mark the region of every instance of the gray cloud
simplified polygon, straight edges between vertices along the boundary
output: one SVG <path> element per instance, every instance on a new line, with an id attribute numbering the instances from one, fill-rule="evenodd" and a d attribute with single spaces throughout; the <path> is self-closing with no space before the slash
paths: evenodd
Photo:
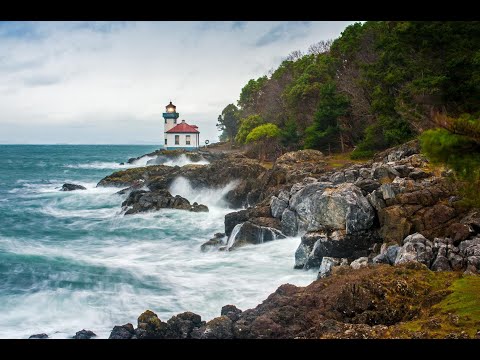
<path id="1" fill-rule="evenodd" d="M 30 78 L 25 78 L 24 83 L 27 86 L 33 87 L 40 86 L 46 86 L 58 84 L 63 80 L 61 78 L 55 75 L 37 75 L 39 76 L 28 77 Z"/>
<path id="2" fill-rule="evenodd" d="M 264 46 L 280 41 L 288 41 L 305 35 L 307 31 L 310 26 L 310 22 L 287 22 L 272 27 L 271 29 L 257 39 L 255 45 L 259 47 Z"/>

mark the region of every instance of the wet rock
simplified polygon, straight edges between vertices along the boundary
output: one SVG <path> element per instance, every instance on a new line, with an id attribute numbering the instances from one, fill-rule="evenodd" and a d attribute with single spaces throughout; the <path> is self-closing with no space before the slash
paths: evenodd
<path id="1" fill-rule="evenodd" d="M 403 246 L 399 250 L 394 264 L 398 265 L 410 262 L 418 262 L 423 264 L 429 267 L 433 259 L 432 243 L 422 235 L 418 233 L 416 233 L 406 237 L 403 242 Z"/>
<path id="2" fill-rule="evenodd" d="M 272 227 L 259 226 L 247 220 L 241 227 L 233 239 L 229 239 L 229 250 L 232 250 L 238 247 L 248 244 L 260 244 L 269 241 L 285 238 L 285 235 L 278 230 Z"/>
<path id="3" fill-rule="evenodd" d="M 46 339 L 50 337 L 48 335 L 44 333 L 39 333 L 41 334 L 35 334 L 30 336 L 29 339 Z"/>
<path id="4" fill-rule="evenodd" d="M 351 268 L 355 269 L 356 270 L 361 268 L 362 267 L 366 267 L 368 264 L 368 257 L 361 257 L 355 260 L 350 264 Z"/>
<path id="5" fill-rule="evenodd" d="M 135 331 L 133 326 L 130 322 L 126 324 L 121 326 L 114 326 L 114 327 L 109 337 L 109 339 L 131 339 L 134 335 L 135 337 Z"/>
<path id="6" fill-rule="evenodd" d="M 293 236 L 297 235 L 298 229 L 297 219 L 295 213 L 289 209 L 287 207 L 282 214 L 281 221 L 281 229 L 283 233 L 287 236 Z"/>
<path id="7" fill-rule="evenodd" d="M 82 331 L 76 332 L 75 336 L 73 336 L 73 339 L 89 339 L 93 337 L 94 337 L 98 336 L 93 332 L 92 331 L 83 329 Z"/>
<path id="8" fill-rule="evenodd" d="M 224 219 L 225 228 L 225 232 L 227 236 L 229 236 L 236 225 L 246 222 L 249 218 L 248 214 L 249 215 L 247 210 L 239 210 L 241 211 L 232 212 L 225 215 L 225 221 Z"/>
<path id="9" fill-rule="evenodd" d="M 86 190 L 86 188 L 84 186 L 76 184 L 68 183 L 64 183 L 61 188 L 60 191 L 67 191 L 82 190 Z"/>
<path id="10" fill-rule="evenodd" d="M 195 212 L 208 212 L 208 207 L 204 205 L 195 203 L 193 205 L 186 199 L 178 195 L 172 196 L 168 190 L 147 191 L 143 190 L 134 190 L 129 194 L 127 198 L 122 204 L 123 209 L 126 209 L 125 215 L 127 215 L 167 208 L 185 210 Z"/>
<path id="11" fill-rule="evenodd" d="M 319 272 L 318 271 L 317 279 L 324 278 L 330 276 L 333 270 L 333 267 L 340 265 L 341 259 L 337 258 L 327 257 L 323 257 L 320 265 Z"/>
<path id="12" fill-rule="evenodd" d="M 233 322 L 237 321 L 240 316 L 242 312 L 242 310 L 238 309 L 236 306 L 232 305 L 224 305 L 221 310 L 221 314 L 222 316 L 226 316 L 232 320 Z"/>
<path id="13" fill-rule="evenodd" d="M 226 244 L 225 243 L 222 238 L 226 237 L 224 233 L 216 233 L 213 238 L 201 245 L 201 251 L 204 252 L 208 251 L 211 249 L 217 249 L 221 246 Z"/>
<path id="14" fill-rule="evenodd" d="M 149 310 L 147 310 L 139 316 L 137 329 L 135 331 L 137 338 L 166 338 L 168 331 L 168 327 L 167 323 L 161 321 L 155 313 Z"/>

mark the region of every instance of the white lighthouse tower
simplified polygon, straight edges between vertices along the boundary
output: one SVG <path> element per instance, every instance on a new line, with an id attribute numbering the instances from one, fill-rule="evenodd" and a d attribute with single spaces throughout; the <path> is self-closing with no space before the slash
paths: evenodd
<path id="1" fill-rule="evenodd" d="M 177 120 L 180 114 L 176 112 L 176 106 L 172 104 L 171 100 L 170 102 L 166 107 L 166 111 L 163 115 L 165 121 L 164 130 L 164 146 L 167 147 L 167 132 L 177 125 Z"/>
<path id="2" fill-rule="evenodd" d="M 169 150 L 180 149 L 192 151 L 198 149 L 200 142 L 198 126 L 187 124 L 184 119 L 179 123 L 176 122 L 180 114 L 176 112 L 176 107 L 171 101 L 166 107 L 166 111 L 163 115 L 165 121 L 164 124 L 164 149 Z"/>

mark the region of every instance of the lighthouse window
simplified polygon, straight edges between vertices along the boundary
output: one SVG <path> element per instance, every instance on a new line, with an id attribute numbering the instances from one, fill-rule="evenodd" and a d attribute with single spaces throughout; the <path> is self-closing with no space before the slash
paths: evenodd
<path id="1" fill-rule="evenodd" d="M 165 138 L 165 145 L 167 145 L 167 138 Z"/>
<path id="2" fill-rule="evenodd" d="M 186 135 L 186 145 L 190 145 L 190 135 Z"/>
<path id="3" fill-rule="evenodd" d="M 179 145 L 179 135 L 175 135 L 175 145 Z"/>

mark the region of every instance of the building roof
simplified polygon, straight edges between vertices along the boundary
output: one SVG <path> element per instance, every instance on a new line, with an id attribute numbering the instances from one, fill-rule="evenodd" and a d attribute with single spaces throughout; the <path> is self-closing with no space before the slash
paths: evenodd
<path id="1" fill-rule="evenodd" d="M 169 101 L 171 102 L 167 105 L 166 106 L 166 107 L 173 106 L 175 109 L 176 107 L 173 103 L 172 105 L 172 101 Z"/>
<path id="2" fill-rule="evenodd" d="M 167 133 L 199 133 L 198 129 L 197 131 L 197 126 L 193 126 L 188 124 L 183 121 L 182 122 L 166 132 Z"/>

